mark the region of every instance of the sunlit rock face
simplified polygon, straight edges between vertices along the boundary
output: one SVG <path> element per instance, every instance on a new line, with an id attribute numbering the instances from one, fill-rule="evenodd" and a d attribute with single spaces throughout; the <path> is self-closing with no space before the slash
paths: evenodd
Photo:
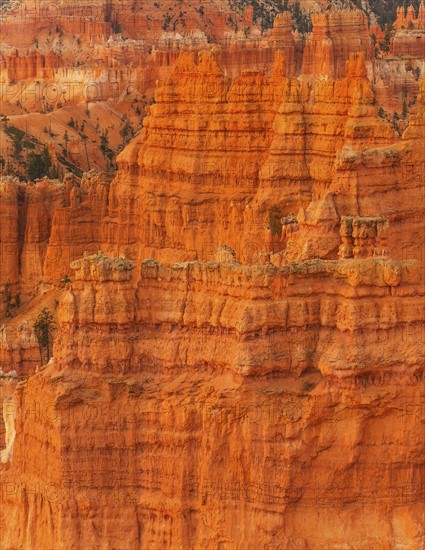
<path id="1" fill-rule="evenodd" d="M 303 57 L 302 73 L 306 74 L 327 75 L 334 78 L 345 76 L 345 63 L 351 52 L 363 52 L 368 62 L 373 63 L 373 46 L 370 38 L 366 16 L 359 10 L 330 10 L 312 15 L 313 32 L 307 39 Z"/>
<path id="2" fill-rule="evenodd" d="M 7 530 L 5 546 L 69 548 L 69 543 L 82 547 L 119 544 L 124 548 L 212 547 L 221 540 L 234 547 L 297 543 L 299 547 L 338 548 L 349 538 L 359 549 L 393 541 L 413 549 L 421 543 L 421 468 L 422 430 L 420 408 L 423 397 L 423 346 L 418 335 L 423 327 L 423 285 L 418 261 L 397 262 L 383 259 L 314 260 L 282 266 L 243 266 L 222 254 L 222 262 L 190 262 L 165 266 L 151 259 L 138 266 L 128 260 L 98 254 L 74 263 L 75 280 L 63 293 L 59 308 L 60 335 L 55 345 L 55 362 L 19 386 L 15 393 L 16 413 L 13 458 L 3 480 L 21 480 L 4 495 L 3 510 L 14 530 Z M 131 283 L 131 273 L 139 270 L 139 284 Z M 371 526 L 368 536 L 361 531 L 359 523 Z M 37 512 L 40 521 L 35 525 L 30 518 Z M 341 517 L 341 524 L 334 525 L 335 512 Z M 42 465 L 49 459 L 51 466 L 47 471 Z"/>
<path id="3" fill-rule="evenodd" d="M 172 76 L 159 85 L 142 134 L 118 157 L 119 171 L 111 186 L 109 198 L 109 216 L 103 220 L 102 241 L 107 251 L 141 259 L 152 256 L 164 261 L 211 259 L 221 242 L 236 250 L 238 262 L 247 263 L 258 260 L 262 252 L 278 252 L 285 249 L 286 236 L 279 229 L 274 235 L 269 226 L 270 210 L 276 206 L 284 217 L 293 214 L 304 220 L 304 210 L 312 211 L 325 197 L 337 226 L 341 215 L 382 216 L 390 218 L 388 247 L 393 258 L 403 259 L 399 237 L 406 245 L 423 212 L 421 175 L 425 166 L 421 151 L 423 143 L 423 94 L 419 95 L 409 127 L 400 141 L 391 124 L 377 116 L 373 88 L 368 78 L 363 54 L 354 54 L 346 63 L 346 78 L 311 83 L 284 76 L 285 57 L 276 53 L 272 77 L 255 72 L 229 81 L 221 72 L 219 51 L 195 57 L 191 54 L 181 56 Z M 316 244 L 309 257 L 336 258 L 338 245 L 329 228 L 329 211 L 315 214 L 317 231 Z M 333 242 L 333 246 L 320 244 L 319 231 Z M 293 247 L 288 259 L 300 259 Z M 404 203 L 403 215 L 395 205 Z"/>
<path id="4" fill-rule="evenodd" d="M 411 50 L 412 70 L 403 69 L 393 53 L 421 29 L 423 13 L 399 12 L 388 55 L 381 57 L 374 51 L 367 20 L 359 10 L 331 10 L 313 15 L 313 32 L 302 37 L 284 12 L 269 30 L 261 29 L 251 8 L 239 15 L 237 30 L 215 0 L 200 8 L 181 2 L 186 28 L 164 29 L 163 10 L 176 7 L 172 1 L 149 5 L 144 13 L 112 9 L 104 22 L 75 20 L 70 2 L 61 2 L 64 36 L 80 35 L 82 52 L 93 50 L 97 66 L 74 67 L 85 78 L 118 78 L 156 88 L 141 130 L 117 158 L 117 172 L 89 168 L 100 155 L 99 144 L 69 144 L 70 154 L 80 146 L 89 171 L 26 183 L 8 175 L 0 178 L 0 427 L 1 549 L 222 549 L 415 550 L 424 546 L 423 470 L 424 334 L 425 80 L 416 77 L 417 52 Z M 0 56 L 2 79 L 48 79 L 67 74 L 71 57 L 68 47 L 54 54 L 5 50 Z M 33 325 L 44 307 L 53 315 L 53 357 L 45 362 Z M 379 109 L 415 97 L 400 125 Z M 118 104 L 103 97 L 99 105 L 110 128 L 119 119 Z M 26 49 L 28 39 L 8 17 L 5 34 Z M 406 95 L 398 97 L 405 72 L 412 73 Z M 327 2 L 302 2 L 305 8 L 318 11 Z M 51 118 L 58 124 L 61 108 Z"/>

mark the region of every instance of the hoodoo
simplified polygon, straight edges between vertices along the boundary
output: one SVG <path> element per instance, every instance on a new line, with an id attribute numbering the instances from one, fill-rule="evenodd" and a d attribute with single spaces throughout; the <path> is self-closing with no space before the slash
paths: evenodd
<path id="1" fill-rule="evenodd" d="M 290 2 L 254 1 L 243 7 L 228 0 L 135 2 L 85 2 L 77 7 L 67 0 L 43 8 L 32 0 L 3 0 L 0 33 L 0 210 L 0 547 L 5 550 L 178 549 L 290 550 L 391 549 L 415 550 L 425 545 L 424 518 L 425 149 L 424 3 L 381 3 Z"/>

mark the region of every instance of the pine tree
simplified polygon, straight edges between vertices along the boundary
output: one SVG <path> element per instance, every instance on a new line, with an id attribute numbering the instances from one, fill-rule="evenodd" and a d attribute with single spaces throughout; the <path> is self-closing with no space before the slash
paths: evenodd
<path id="1" fill-rule="evenodd" d="M 47 364 L 52 355 L 52 348 L 53 334 L 56 329 L 56 324 L 52 315 L 48 309 L 44 308 L 37 318 L 33 326 L 39 347 L 41 360 L 43 364 Z"/>

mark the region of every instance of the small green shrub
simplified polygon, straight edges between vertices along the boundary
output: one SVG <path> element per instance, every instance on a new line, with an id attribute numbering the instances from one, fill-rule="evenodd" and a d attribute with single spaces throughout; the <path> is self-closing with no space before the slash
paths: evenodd
<path id="1" fill-rule="evenodd" d="M 52 355 L 53 334 L 56 329 L 56 324 L 52 315 L 48 309 L 44 308 L 38 316 L 33 326 L 39 347 L 41 360 L 43 364 L 47 364 Z"/>
<path id="2" fill-rule="evenodd" d="M 282 220 L 283 214 L 280 208 L 276 206 L 274 206 L 269 209 L 269 227 L 273 235 L 281 235 L 282 231 Z"/>

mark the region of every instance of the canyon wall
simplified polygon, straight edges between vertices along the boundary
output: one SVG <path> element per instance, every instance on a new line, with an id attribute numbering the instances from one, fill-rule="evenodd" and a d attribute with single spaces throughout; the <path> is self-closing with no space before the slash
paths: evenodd
<path id="1" fill-rule="evenodd" d="M 357 548 L 418 548 L 423 540 L 422 427 L 419 408 L 423 395 L 423 347 L 419 335 L 424 325 L 421 268 L 417 261 L 360 260 L 312 261 L 281 268 L 241 265 L 234 262 L 193 262 L 167 267 L 148 259 L 139 267 L 127 260 L 97 255 L 73 263 L 77 279 L 64 291 L 59 308 L 60 336 L 56 343 L 55 363 L 19 385 L 16 393 L 16 434 L 11 467 L 3 473 L 3 513 L 7 511 L 8 529 L 3 539 L 4 547 L 70 548 L 99 546 L 129 548 L 267 547 L 338 548 L 348 540 Z M 131 284 L 131 270 L 140 270 L 139 284 Z"/>
<path id="2" fill-rule="evenodd" d="M 59 286 L 72 261 L 100 249 L 139 261 L 149 256 L 165 262 L 213 259 L 220 244 L 230 245 L 241 264 L 270 262 L 276 265 L 315 258 L 338 259 L 343 216 L 388 220 L 385 239 L 370 250 L 382 248 L 394 259 L 421 259 L 425 240 L 422 221 L 424 212 L 423 180 L 424 166 L 424 82 L 403 137 L 399 140 L 393 126 L 378 116 L 363 54 L 352 55 L 347 63 L 345 78 L 312 83 L 286 76 L 286 59 L 282 53 L 276 53 L 271 77 L 257 71 L 231 80 L 223 74 L 220 49 L 209 52 L 181 54 L 171 76 L 158 85 L 156 96 L 142 131 L 118 158 L 119 170 L 115 178 L 92 170 L 79 181 L 69 173 L 61 183 L 44 179 L 31 186 L 6 177 L 2 181 L 0 200 L 3 215 L 0 236 L 2 256 L 1 281 L 15 284 L 14 290 L 27 301 L 45 285 Z M 272 212 L 279 212 L 278 228 L 273 227 Z M 5 359 L 8 368 L 17 362 Z"/>
<path id="3" fill-rule="evenodd" d="M 417 15 L 413 6 L 409 6 L 406 10 L 402 7 L 398 9 L 396 21 L 394 25 L 396 32 L 391 43 L 391 47 L 390 51 L 392 55 L 398 56 L 402 55 L 411 58 L 417 58 L 423 61 L 425 54 L 425 2 L 421 0 Z"/>
<path id="4" fill-rule="evenodd" d="M 62 33 L 68 47 L 55 46 L 57 65 L 46 77 L 104 83 L 102 95 L 87 103 L 78 84 L 74 110 L 52 110 L 50 138 L 73 117 L 85 116 L 90 145 L 80 148 L 88 169 L 100 154 L 95 115 L 101 118 L 118 140 L 123 126 L 112 127 L 128 107 L 125 90 L 116 101 L 108 95 L 109 82 L 138 83 L 140 91 L 155 86 L 154 101 L 143 100 L 143 128 L 117 158 L 118 171 L 66 174 L 62 181 L 45 178 L 29 184 L 9 176 L 0 178 L 0 283 L 0 387 L 4 424 L 0 429 L 0 511 L 2 549 L 134 548 L 303 549 L 415 550 L 425 544 L 423 439 L 425 295 L 425 79 L 416 78 L 413 52 L 410 93 L 397 98 L 406 69 L 395 75 L 402 60 L 374 54 L 366 19 L 359 10 L 333 10 L 313 16 L 313 33 L 293 33 L 289 15 L 278 15 L 272 30 L 260 31 L 249 9 L 238 19 L 247 29 L 238 29 L 214 0 L 186 20 L 187 34 L 177 13 L 168 21 L 153 3 L 145 13 L 101 3 L 102 22 L 77 23 L 71 2 L 61 2 Z M 0 78 L 45 78 L 48 54 L 4 49 Z M 55 321 L 53 358 L 44 366 L 32 325 L 43 307 L 50 309 Z M 382 112 L 382 105 L 397 107 L 410 94 L 415 99 L 400 126 Z M 52 46 L 48 23 L 33 28 L 42 46 Z M 23 302 L 11 312 L 5 294 L 7 280 Z M 70 54 L 71 34 L 82 33 L 75 60 Z M 12 123 L 29 122 L 11 101 Z M 92 66 L 83 60 L 88 50 L 96 52 Z M 28 36 L 12 38 L 29 49 Z M 206 39 L 218 43 L 205 51 Z M 8 19 L 6 36 L 13 35 Z"/>
<path id="5" fill-rule="evenodd" d="M 368 28 L 366 16 L 359 10 L 332 10 L 312 15 L 313 27 L 313 33 L 307 38 L 304 52 L 302 74 L 328 75 L 333 78 L 339 78 L 345 75 L 345 63 L 351 52 L 362 52 L 369 62 L 373 63 L 373 47 Z"/>
<path id="6" fill-rule="evenodd" d="M 199 55 L 197 60 L 191 54 L 180 57 L 174 74 L 157 87 L 156 102 L 145 121 L 143 133 L 118 157 L 119 173 L 111 185 L 108 217 L 103 222 L 103 244 L 110 253 L 116 254 L 115 242 L 119 242 L 119 253 L 133 258 L 151 256 L 165 261 L 183 259 L 208 259 L 222 242 L 236 250 L 238 261 L 247 262 L 270 250 L 269 212 L 272 207 L 280 208 L 282 215 L 299 214 L 313 202 L 320 201 L 334 193 L 335 219 L 344 214 L 364 216 L 388 216 L 392 221 L 389 231 L 406 238 L 423 213 L 423 200 L 410 201 L 413 193 L 422 200 L 421 181 L 424 167 L 421 149 L 423 142 L 423 93 L 419 98 L 408 129 L 402 140 L 397 139 L 393 126 L 377 116 L 373 93 L 362 54 L 352 55 L 346 66 L 346 78 L 312 83 L 285 77 L 285 57 L 277 53 L 272 77 L 260 73 L 248 74 L 230 81 L 221 73 L 219 52 Z M 390 253 L 400 259 L 399 240 L 390 236 Z M 395 215 L 394 201 L 405 200 L 406 216 Z"/>
<path id="7" fill-rule="evenodd" d="M 45 178 L 32 185 L 20 183 L 17 179 L 8 177 L 1 180 L 0 197 L 0 203 L 2 210 L 2 222 L 0 226 L 1 259 L 2 257 L 0 281 L 4 282 L 9 281 L 13 283 L 21 282 L 22 286 L 33 288 L 43 279 L 44 273 L 43 267 L 47 249 L 52 230 L 52 222 L 55 211 L 60 207 L 65 207 L 69 205 L 69 200 L 66 187 L 63 183 Z"/>
<path id="8" fill-rule="evenodd" d="M 409 108 L 418 92 L 418 79 L 424 74 L 421 11 L 412 28 L 405 28 L 400 18 L 395 36 L 391 37 L 389 54 L 374 49 L 373 36 L 380 44 L 383 32 L 370 25 L 363 11 L 315 5 L 322 13 L 312 13 L 312 32 L 298 31 L 296 20 L 287 12 L 277 14 L 272 28 L 261 28 L 259 11 L 267 22 L 270 16 L 265 5 L 255 10 L 249 7 L 243 13 L 239 6 L 215 1 L 198 5 L 181 2 L 178 11 L 173 2 L 154 3 L 142 12 L 131 2 L 83 4 L 77 10 L 67 3 L 44 5 L 26 0 L 3 18 L 0 39 L 0 95 L 3 115 L 8 116 L 12 124 L 36 137 L 40 144 L 49 144 L 56 153 L 55 161 L 65 172 L 71 169 L 76 176 L 94 167 L 104 170 L 111 167 L 111 158 L 100 150 L 103 133 L 109 128 L 109 146 L 114 157 L 123 147 L 120 132 L 129 123 L 133 133 L 141 129 L 147 107 L 152 99 L 157 81 L 168 78 L 180 53 L 203 50 L 218 44 L 222 51 L 222 68 L 225 76 L 234 79 L 249 71 L 263 71 L 271 77 L 276 51 L 282 51 L 285 58 L 284 75 L 313 81 L 322 78 L 339 79 L 345 77 L 345 64 L 351 52 L 363 52 L 369 77 L 381 90 L 376 96 L 377 104 L 391 115 L 396 112 L 406 122 L 403 104 Z M 5 172 L 26 176 L 19 172 L 20 162 L 14 162 L 10 140 L 0 127 L 0 155 L 9 160 Z M 400 55 L 413 60 L 407 70 L 399 64 Z M 83 123 L 89 138 L 82 148 Z M 67 131 L 72 147 L 63 139 Z M 78 126 L 69 126 L 72 119 Z"/>
<path id="9" fill-rule="evenodd" d="M 285 54 L 276 52 L 271 77 L 256 71 L 231 80 L 223 74 L 220 49 L 209 52 L 181 54 L 170 76 L 159 84 L 142 131 L 118 158 L 119 171 L 111 183 L 112 175 L 90 171 L 80 182 L 70 173 L 61 184 L 44 179 L 33 185 L 22 184 L 9 178 L 3 180 L 0 198 L 4 215 L 0 238 L 3 259 L 1 280 L 21 284 L 26 292 L 34 291 L 40 281 L 55 283 L 68 272 L 70 262 L 82 256 L 85 251 L 92 253 L 102 248 L 112 255 L 123 255 L 140 261 L 147 256 L 165 261 L 210 259 L 221 243 L 230 246 L 241 263 L 258 262 L 263 253 L 281 253 L 283 261 L 319 257 L 334 259 L 338 257 L 338 232 L 342 216 L 385 217 L 390 221 L 388 247 L 391 258 L 403 259 L 413 234 L 417 234 L 416 246 L 420 251 L 424 241 L 421 229 L 423 197 L 424 90 L 419 94 L 404 136 L 399 140 L 392 124 L 377 116 L 373 87 L 368 79 L 364 56 L 353 53 L 346 65 L 346 78 L 314 82 L 287 76 Z M 269 226 L 272 209 L 297 220 L 293 228 L 302 230 L 291 237 L 291 251 L 286 254 L 287 236 L 281 227 L 276 232 Z"/>

